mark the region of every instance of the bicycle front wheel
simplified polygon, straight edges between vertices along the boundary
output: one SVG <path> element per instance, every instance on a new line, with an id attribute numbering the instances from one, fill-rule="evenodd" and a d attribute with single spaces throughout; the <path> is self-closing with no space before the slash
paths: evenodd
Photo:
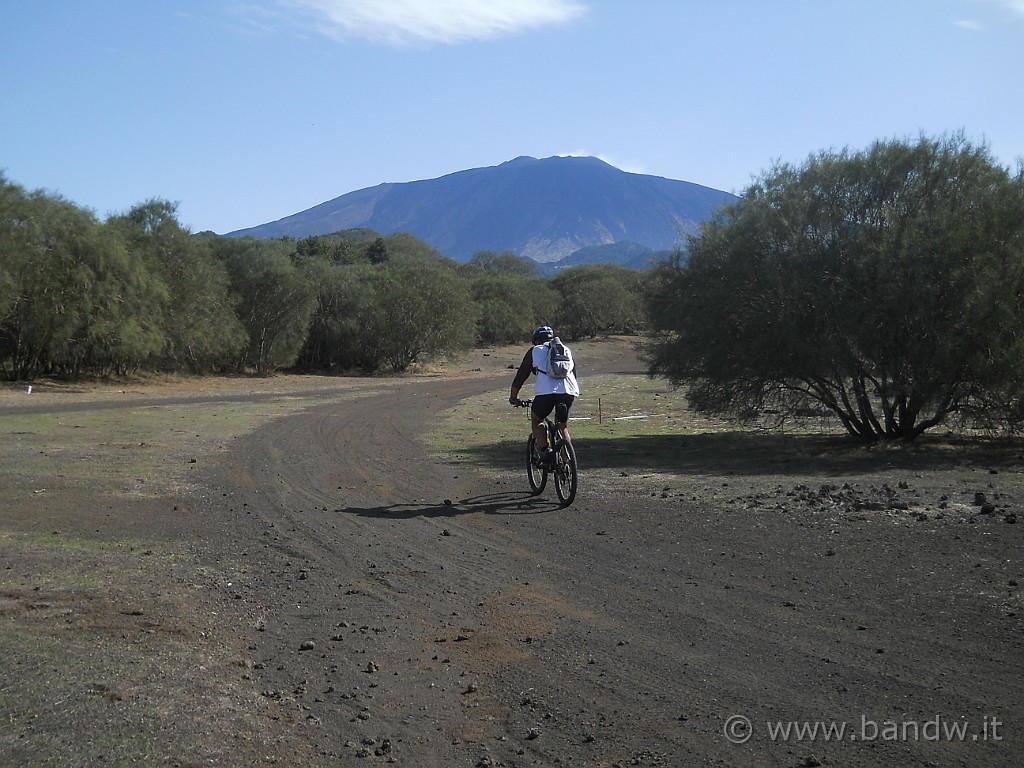
<path id="1" fill-rule="evenodd" d="M 571 442 L 566 442 L 561 445 L 556 455 L 556 463 L 553 471 L 556 493 L 560 502 L 563 507 L 570 505 L 573 501 L 577 492 L 578 480 L 576 455 Z"/>
<path id="2" fill-rule="evenodd" d="M 548 470 L 542 468 L 537 465 L 537 442 L 535 436 L 531 434 L 528 441 L 527 450 L 527 468 L 529 483 L 532 491 L 534 495 L 540 494 L 545 488 L 548 476 Z"/>

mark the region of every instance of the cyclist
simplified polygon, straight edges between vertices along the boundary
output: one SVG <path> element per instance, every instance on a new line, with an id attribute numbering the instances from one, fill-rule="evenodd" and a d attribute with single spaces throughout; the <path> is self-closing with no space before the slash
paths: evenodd
<path id="1" fill-rule="evenodd" d="M 519 392 L 531 374 L 537 375 L 531 412 L 533 432 L 540 450 L 540 464 L 547 461 L 548 445 L 545 418 L 555 409 L 557 422 L 569 437 L 567 426 L 568 416 L 574 400 L 580 393 L 574 361 L 570 372 L 564 379 L 547 375 L 546 369 L 551 341 L 555 335 L 551 326 L 540 326 L 533 333 L 532 340 L 533 346 L 525 354 L 511 385 L 509 402 L 513 405 L 520 405 Z"/>

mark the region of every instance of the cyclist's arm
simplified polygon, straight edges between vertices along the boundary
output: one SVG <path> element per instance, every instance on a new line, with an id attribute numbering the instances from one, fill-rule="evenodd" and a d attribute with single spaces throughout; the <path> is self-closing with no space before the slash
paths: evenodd
<path id="1" fill-rule="evenodd" d="M 531 347 L 526 353 L 517 371 L 511 386 L 510 396 L 510 400 L 517 399 L 520 390 L 526 381 L 533 372 L 533 351 Z"/>

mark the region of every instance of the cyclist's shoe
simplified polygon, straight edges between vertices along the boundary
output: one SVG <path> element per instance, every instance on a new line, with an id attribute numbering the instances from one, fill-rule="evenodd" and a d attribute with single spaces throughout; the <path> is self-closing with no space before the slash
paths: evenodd
<path id="1" fill-rule="evenodd" d="M 534 459 L 535 465 L 539 468 L 545 468 L 549 466 L 549 460 L 551 456 L 550 450 L 546 447 L 536 452 Z"/>

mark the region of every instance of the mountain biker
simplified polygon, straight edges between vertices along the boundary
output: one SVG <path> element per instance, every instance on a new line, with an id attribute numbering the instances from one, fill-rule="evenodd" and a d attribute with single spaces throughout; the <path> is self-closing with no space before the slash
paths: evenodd
<path id="1" fill-rule="evenodd" d="M 511 384 L 509 402 L 513 405 L 520 405 L 519 391 L 531 374 L 536 374 L 531 415 L 532 429 L 539 449 L 539 457 L 542 464 L 547 459 L 548 445 L 545 420 L 552 410 L 556 410 L 556 420 L 569 438 L 567 427 L 568 416 L 574 400 L 581 393 L 575 374 L 575 364 L 574 359 L 571 372 L 564 378 L 549 376 L 546 370 L 551 341 L 555 335 L 551 326 L 540 326 L 533 332 L 531 349 L 527 350 Z"/>

